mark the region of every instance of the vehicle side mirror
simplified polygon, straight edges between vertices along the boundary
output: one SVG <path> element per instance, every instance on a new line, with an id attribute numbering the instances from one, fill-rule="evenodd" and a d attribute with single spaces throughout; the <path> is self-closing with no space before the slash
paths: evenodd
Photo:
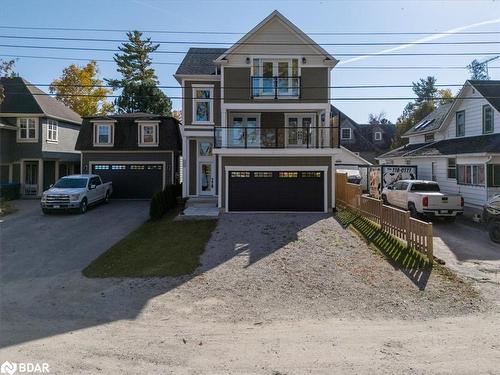
<path id="1" fill-rule="evenodd" d="M 96 188 L 96 185 L 92 184 L 91 183 L 90 188 L 91 190 Z"/>
<path id="2" fill-rule="evenodd" d="M 53 184 L 51 184 L 50 183 L 49 188 L 51 188 L 55 185 Z"/>

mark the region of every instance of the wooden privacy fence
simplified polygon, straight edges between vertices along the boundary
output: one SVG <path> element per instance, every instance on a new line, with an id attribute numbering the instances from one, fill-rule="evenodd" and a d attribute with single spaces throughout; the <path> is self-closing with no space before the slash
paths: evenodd
<path id="1" fill-rule="evenodd" d="M 385 205 L 381 200 L 362 195 L 361 186 L 359 185 L 348 183 L 346 174 L 336 173 L 336 204 L 349 209 L 362 216 L 378 224 L 383 231 L 396 237 L 406 242 L 408 246 L 423 254 L 431 261 L 433 260 L 433 237 L 432 224 L 411 217 L 409 212 Z"/>

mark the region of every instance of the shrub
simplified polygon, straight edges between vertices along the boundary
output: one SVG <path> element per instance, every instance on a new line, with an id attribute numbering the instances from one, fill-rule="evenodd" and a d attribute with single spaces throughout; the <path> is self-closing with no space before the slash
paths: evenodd
<path id="1" fill-rule="evenodd" d="M 150 205 L 150 212 L 149 212 L 151 220 L 157 220 L 161 218 L 166 212 L 167 210 L 167 206 L 165 198 L 164 192 L 158 192 L 153 195 Z"/>
<path id="2" fill-rule="evenodd" d="M 20 195 L 20 184 L 18 183 L 10 183 L 8 184 L 1 184 L 0 187 L 0 197 L 7 201 L 8 200 L 12 200 L 19 199 Z"/>

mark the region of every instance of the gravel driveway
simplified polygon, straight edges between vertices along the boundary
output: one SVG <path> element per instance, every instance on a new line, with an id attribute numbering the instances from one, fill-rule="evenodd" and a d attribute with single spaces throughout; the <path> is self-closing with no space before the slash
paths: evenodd
<path id="1" fill-rule="evenodd" d="M 274 370 L 294 374 L 313 369 L 315 373 L 370 373 L 376 369 L 394 372 L 426 373 L 425 369 L 467 373 L 472 369 L 489 371 L 497 367 L 493 358 L 499 358 L 498 337 L 493 328 L 499 323 L 498 314 L 490 309 L 474 288 L 450 274 L 434 271 L 429 275 L 408 274 L 396 269 L 351 232 L 342 228 L 335 219 L 326 215 L 296 214 L 226 214 L 221 217 L 203 256 L 202 265 L 193 275 L 180 278 L 111 280 L 91 280 L 81 277 L 77 270 L 56 276 L 40 274 L 36 279 L 27 277 L 4 286 L 0 358 L 21 361 L 46 360 L 56 372 L 228 374 L 241 373 L 271 374 Z M 455 347 L 456 342 L 477 342 L 472 351 L 468 346 Z M 65 253 L 60 248 L 55 257 L 65 257 Z M 101 226 L 110 227 L 109 219 L 103 220 Z M 17 256 L 22 257 L 22 249 L 16 248 Z M 112 226 L 121 225 L 118 219 Z"/>

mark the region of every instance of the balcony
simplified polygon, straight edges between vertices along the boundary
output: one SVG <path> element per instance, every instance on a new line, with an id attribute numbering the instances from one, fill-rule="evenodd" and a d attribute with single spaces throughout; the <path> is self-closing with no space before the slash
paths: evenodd
<path id="1" fill-rule="evenodd" d="M 285 148 L 330 148 L 334 147 L 332 127 L 285 127 L 268 127 L 264 128 L 252 127 L 216 127 L 214 130 L 214 148 L 221 148 L 258 149 Z"/>
<path id="2" fill-rule="evenodd" d="M 280 77 L 276 76 L 272 77 L 256 76 L 251 76 L 251 88 L 252 98 L 275 99 L 296 99 L 300 98 L 301 77 Z"/>

